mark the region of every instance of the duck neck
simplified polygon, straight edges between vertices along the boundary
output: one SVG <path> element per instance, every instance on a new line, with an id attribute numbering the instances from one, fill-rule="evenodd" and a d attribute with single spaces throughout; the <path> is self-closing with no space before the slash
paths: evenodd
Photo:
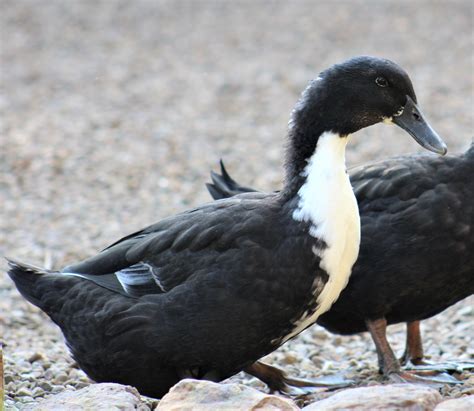
<path id="1" fill-rule="evenodd" d="M 345 147 L 350 128 L 334 111 L 334 106 L 337 106 L 337 102 L 329 99 L 324 78 L 318 77 L 309 84 L 302 94 L 292 113 L 289 123 L 288 139 L 285 163 L 286 174 L 284 187 L 281 194 L 287 201 L 295 197 L 303 185 L 310 179 L 309 172 L 311 167 L 311 173 L 318 173 L 331 174 L 336 170 L 345 169 Z M 338 132 L 332 131 L 337 128 Z"/>
<path id="2" fill-rule="evenodd" d="M 311 128 L 302 128 L 294 125 L 290 128 L 289 139 L 289 147 L 287 152 L 286 165 L 286 175 L 284 188 L 282 191 L 284 197 L 288 200 L 292 198 L 300 196 L 300 192 L 303 187 L 310 188 L 313 190 L 322 190 L 321 184 L 331 184 L 341 176 L 346 174 L 345 157 L 345 149 L 349 136 L 330 131 L 325 131 L 316 125 Z"/>
<path id="3" fill-rule="evenodd" d="M 341 184 L 347 184 L 348 180 L 345 162 L 345 150 L 348 139 L 348 136 L 341 136 L 337 133 L 325 131 L 318 137 L 312 154 L 299 165 L 294 165 L 293 169 L 289 169 L 285 186 L 283 193 L 287 200 L 296 199 L 300 210 L 305 209 L 310 213 L 313 201 L 320 202 L 325 198 L 332 197 L 334 192 L 342 189 Z"/>

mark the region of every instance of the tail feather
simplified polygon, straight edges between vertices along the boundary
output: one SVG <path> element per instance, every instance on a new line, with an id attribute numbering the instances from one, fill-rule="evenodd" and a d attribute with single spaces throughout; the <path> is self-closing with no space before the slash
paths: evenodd
<path id="1" fill-rule="evenodd" d="M 218 200 L 226 198 L 230 197 L 229 196 L 229 194 L 225 191 L 220 190 L 216 185 L 210 183 L 206 183 L 206 187 L 211 196 L 214 200 Z"/>
<path id="2" fill-rule="evenodd" d="M 211 170 L 211 177 L 212 183 L 207 183 L 206 186 L 211 195 L 215 200 L 232 197 L 239 194 L 250 192 L 255 192 L 255 190 L 249 187 L 242 186 L 232 179 L 225 168 L 222 159 L 220 162 L 221 171 L 221 175 Z"/>
<path id="3" fill-rule="evenodd" d="M 50 276 L 56 272 L 41 268 L 28 264 L 13 260 L 13 259 L 6 258 L 10 269 L 9 268 L 8 274 L 15 284 L 20 293 L 29 301 L 33 304 L 41 308 L 41 296 L 38 287 L 38 283 L 42 282 L 45 276 Z"/>

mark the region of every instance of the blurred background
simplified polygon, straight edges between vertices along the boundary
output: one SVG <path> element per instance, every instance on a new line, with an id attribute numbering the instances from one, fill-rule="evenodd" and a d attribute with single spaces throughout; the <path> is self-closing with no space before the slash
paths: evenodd
<path id="1" fill-rule="evenodd" d="M 473 2 L 469 0 L 423 1 L 392 0 L 302 1 L 171 1 L 1 0 L 0 189 L 0 253 L 36 264 L 57 267 L 88 256 L 121 237 L 163 217 L 209 200 L 204 184 L 221 157 L 237 180 L 264 190 L 276 189 L 281 185 L 283 145 L 290 111 L 307 82 L 328 66 L 356 55 L 366 54 L 390 58 L 409 72 L 422 110 L 453 153 L 466 149 L 473 134 Z M 58 331 L 45 317 L 22 300 L 4 275 L 0 275 L 0 336 L 7 345 L 5 352 L 12 371 L 27 353 L 43 347 L 58 364 L 71 364 Z M 402 130 L 382 124 L 355 134 L 348 148 L 348 167 L 392 155 L 421 151 L 418 145 Z M 454 346 L 442 338 L 430 345 L 435 333 L 452 335 L 456 323 L 474 325 L 473 298 L 450 311 L 426 322 L 427 352 L 457 354 L 473 349 L 472 338 L 464 332 Z M 336 338 L 316 329 L 327 344 L 340 347 L 329 354 L 336 363 L 365 356 L 375 370 L 373 348 L 367 337 Z M 404 345 L 400 327 L 393 334 L 395 348 Z M 305 358 L 303 352 L 295 354 L 300 364 Z"/>

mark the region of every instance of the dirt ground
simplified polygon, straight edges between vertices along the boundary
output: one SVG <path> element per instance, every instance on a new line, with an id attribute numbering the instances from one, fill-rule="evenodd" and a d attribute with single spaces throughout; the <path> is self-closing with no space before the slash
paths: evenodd
<path id="1" fill-rule="evenodd" d="M 269 191 L 281 185 L 283 145 L 289 114 L 305 84 L 327 66 L 362 53 L 393 59 L 410 73 L 420 105 L 433 126 L 446 141 L 451 153 L 465 150 L 473 135 L 473 4 L 471 0 L 431 1 L 216 1 L 81 1 L 0 0 L 0 28 L 1 74 L 0 113 L 0 253 L 39 265 L 58 267 L 89 256 L 118 238 L 170 214 L 209 200 L 204 184 L 222 157 L 230 170 L 241 182 Z M 65 388 L 78 388 L 88 383 L 82 372 L 73 367 L 59 331 L 45 316 L 22 299 L 5 275 L 6 263 L 0 261 L 0 340 L 5 346 L 8 406 L 14 407 Z M 375 351 L 367 335 L 344 337 L 331 335 L 317 325 L 269 357 L 293 374 L 303 376 L 342 371 L 356 375 L 362 385 L 377 380 Z M 474 301 L 473 296 L 422 324 L 427 353 L 435 359 L 474 358 Z M 397 154 L 422 151 L 410 137 L 398 128 L 378 125 L 354 135 L 346 154 L 350 166 Z M 403 325 L 390 328 L 390 340 L 399 352 L 403 347 Z M 453 396 L 473 387 L 465 386 L 444 391 Z M 240 374 L 233 379 L 258 386 L 257 382 Z M 36 353 L 41 358 L 29 362 Z"/>

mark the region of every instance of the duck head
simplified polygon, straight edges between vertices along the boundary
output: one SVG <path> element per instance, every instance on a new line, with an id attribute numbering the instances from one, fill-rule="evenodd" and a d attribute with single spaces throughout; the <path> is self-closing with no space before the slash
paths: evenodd
<path id="1" fill-rule="evenodd" d="M 290 123 L 290 135 L 292 127 L 297 125 L 300 133 L 307 134 L 312 127 L 314 132 L 321 134 L 326 131 L 331 131 L 342 136 L 346 136 L 366 127 L 381 122 L 397 125 L 409 133 L 420 145 L 429 150 L 442 155 L 446 154 L 447 150 L 446 145 L 428 123 L 418 106 L 416 97 L 409 75 L 400 67 L 390 60 L 366 56 L 360 56 L 335 65 L 322 72 L 318 78 L 312 81 L 304 92 L 293 113 Z"/>
<path id="2" fill-rule="evenodd" d="M 284 191 L 291 196 L 304 182 L 303 174 L 306 166 L 317 150 L 318 142 L 323 135 L 326 139 L 331 134 L 334 148 L 345 147 L 347 136 L 363 128 L 382 122 L 397 125 L 406 131 L 423 147 L 438 154 L 444 155 L 447 151 L 446 145 L 428 123 L 417 105 L 417 99 L 409 76 L 402 68 L 389 60 L 366 56 L 361 56 L 337 64 L 322 72 L 317 79 L 313 80 L 303 92 L 292 113 L 289 124 L 288 141 L 286 157 L 286 187 Z M 342 154 L 341 161 L 345 162 Z"/>

